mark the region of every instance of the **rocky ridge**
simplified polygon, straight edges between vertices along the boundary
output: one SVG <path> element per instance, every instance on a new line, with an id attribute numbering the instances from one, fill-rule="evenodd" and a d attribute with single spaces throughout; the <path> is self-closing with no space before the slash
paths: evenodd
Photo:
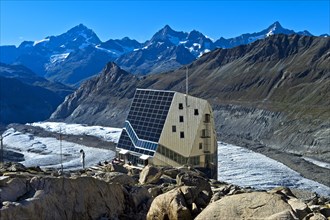
<path id="1" fill-rule="evenodd" d="M 315 193 L 280 187 L 267 191 L 260 191 L 250 188 L 243 188 L 207 178 L 198 171 L 187 167 L 175 168 L 146 166 L 144 169 L 105 162 L 85 170 L 66 172 L 61 175 L 55 170 L 42 170 L 37 167 L 27 168 L 18 163 L 5 163 L 0 166 L 0 213 L 1 219 L 20 219 L 24 218 L 33 219 L 114 219 L 195 219 L 244 219 L 248 218 L 271 219 L 325 219 L 330 218 L 330 199 L 319 196 Z"/>

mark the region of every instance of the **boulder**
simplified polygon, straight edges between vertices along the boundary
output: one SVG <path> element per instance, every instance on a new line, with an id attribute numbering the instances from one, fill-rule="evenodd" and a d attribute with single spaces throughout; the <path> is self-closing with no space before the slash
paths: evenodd
<path id="1" fill-rule="evenodd" d="M 286 199 L 295 198 L 296 198 L 295 196 L 289 188 L 285 187 L 277 187 L 267 192 L 271 193 L 275 194 L 274 193 L 285 196 Z"/>
<path id="2" fill-rule="evenodd" d="M 295 212 L 296 216 L 300 219 L 303 219 L 310 211 L 310 210 L 306 204 L 300 200 L 293 198 L 288 200 L 288 204 L 293 208 L 291 209 Z"/>
<path id="3" fill-rule="evenodd" d="M 17 203 L 7 202 L 0 210 L 1 220 L 18 219 L 98 219 L 102 217 L 106 217 L 111 219 L 115 219 L 125 211 L 125 195 L 122 187 L 118 184 L 110 184 L 91 177 L 83 177 L 75 179 L 63 178 L 55 178 L 46 177 L 42 178 L 33 178 L 30 182 L 25 180 L 30 189 L 26 195 L 31 195 L 15 202 Z"/>
<path id="4" fill-rule="evenodd" d="M 108 164 L 107 167 L 111 166 L 110 167 L 110 171 L 114 172 L 118 172 L 126 174 L 128 173 L 128 171 L 123 165 L 119 164 Z"/>
<path id="5" fill-rule="evenodd" d="M 263 192 L 253 192 L 249 193 L 244 193 L 235 195 L 227 196 L 219 200 L 209 204 L 196 218 L 196 220 L 202 220 L 206 219 L 210 220 L 215 219 L 219 220 L 238 219 L 280 219 L 279 216 L 285 216 L 284 220 L 285 219 L 294 219 L 296 218 L 291 211 L 291 206 L 284 201 L 280 195 Z"/>
<path id="6" fill-rule="evenodd" d="M 320 213 L 311 213 L 307 215 L 303 220 L 327 220 L 327 218 L 323 215 Z"/>
<path id="7" fill-rule="evenodd" d="M 13 202 L 17 201 L 20 197 L 24 196 L 29 190 L 29 189 L 27 185 L 27 180 L 23 178 L 15 178 L 11 179 L 6 179 L 9 180 L 5 183 L 4 184 L 5 186 L 0 188 L 0 202 L 8 201 Z"/>
<path id="8" fill-rule="evenodd" d="M 106 182 L 112 183 L 116 183 L 124 185 L 133 185 L 137 183 L 134 178 L 126 174 L 118 172 L 105 172 L 97 174 L 95 176 L 100 179 L 105 181 Z"/>
<path id="9" fill-rule="evenodd" d="M 14 172 L 21 171 L 26 171 L 27 169 L 23 164 L 14 162 L 11 162 L 11 164 L 9 168 L 6 170 Z"/>
<path id="10" fill-rule="evenodd" d="M 148 189 L 147 189 L 143 187 L 133 186 L 134 187 L 130 188 L 128 192 L 132 199 L 134 204 L 134 206 L 137 210 L 142 204 L 148 204 L 148 200 L 152 199 L 152 195 L 149 193 Z"/>
<path id="11" fill-rule="evenodd" d="M 147 220 L 175 220 L 177 219 L 188 220 L 192 219 L 191 213 L 187 206 L 187 204 L 183 195 L 179 187 L 166 193 L 160 195 L 156 197 L 153 201 L 149 210 L 147 214 Z"/>
<path id="12" fill-rule="evenodd" d="M 326 218 L 330 218 L 330 207 L 321 207 L 320 209 L 320 213 L 326 217 Z"/>
<path id="13" fill-rule="evenodd" d="M 194 186 L 199 188 L 199 192 L 200 191 L 206 190 L 211 195 L 212 195 L 211 186 L 207 179 L 204 178 L 198 175 L 191 173 L 181 173 L 177 175 L 176 180 L 178 186 L 183 186 L 181 185 L 188 186 Z"/>
<path id="14" fill-rule="evenodd" d="M 20 163 L 14 162 L 4 162 L 6 163 L 1 163 L 0 166 L 0 172 L 3 173 L 7 171 L 13 171 L 11 172 L 22 171 L 26 171 L 26 167 Z"/>
<path id="15" fill-rule="evenodd" d="M 164 170 L 163 168 L 163 173 L 168 176 L 174 179 L 175 179 L 177 175 L 178 175 L 180 171 L 178 169 L 174 168 L 165 168 Z"/>
<path id="16" fill-rule="evenodd" d="M 148 165 L 144 167 L 140 174 L 139 182 L 142 184 L 157 183 L 162 175 L 162 171 L 155 167 L 151 165 Z"/>

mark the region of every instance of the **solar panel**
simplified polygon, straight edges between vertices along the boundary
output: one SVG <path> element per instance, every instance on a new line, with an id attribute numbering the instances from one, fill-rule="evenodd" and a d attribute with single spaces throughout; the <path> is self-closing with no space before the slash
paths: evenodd
<path id="1" fill-rule="evenodd" d="M 137 135 L 141 139 L 155 142 L 159 142 L 160 135 L 166 119 L 174 94 L 174 92 L 168 91 L 146 90 L 137 90 L 134 97 L 129 114 L 127 118 Z"/>
<path id="2" fill-rule="evenodd" d="M 125 123 L 125 128 L 122 133 L 120 139 L 118 143 L 118 148 L 126 149 L 132 151 L 142 154 L 153 156 L 154 153 L 157 149 L 159 139 L 172 101 L 175 92 L 169 91 L 147 90 L 141 90 L 137 89 L 132 102 L 128 117 Z"/>

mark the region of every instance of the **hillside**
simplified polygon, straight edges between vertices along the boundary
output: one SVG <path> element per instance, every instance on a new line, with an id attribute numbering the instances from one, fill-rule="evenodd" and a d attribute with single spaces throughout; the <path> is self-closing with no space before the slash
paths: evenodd
<path id="1" fill-rule="evenodd" d="M 22 83 L 22 82 L 16 79 L 11 78 L 7 78 L 0 76 L 0 94 L 1 98 L 0 103 L 0 123 L 6 124 L 13 123 L 22 123 L 38 121 L 47 119 L 50 115 L 63 100 L 63 98 L 51 91 L 38 86 L 34 86 Z"/>
<path id="2" fill-rule="evenodd" d="M 283 151 L 314 157 L 329 162 L 330 154 L 328 150 L 330 126 L 330 98 L 330 70 L 330 39 L 317 37 L 293 35 L 274 35 L 263 40 L 229 49 L 219 49 L 204 55 L 194 62 L 187 66 L 189 70 L 189 94 L 209 100 L 213 106 L 219 140 L 244 146 L 246 145 L 258 148 L 265 146 Z M 126 116 L 135 88 L 147 88 L 172 90 L 185 92 L 185 76 L 186 68 L 161 74 L 155 74 L 139 78 L 124 71 L 114 64 L 110 62 L 100 75 L 84 84 L 73 94 L 66 99 L 52 115 L 51 119 L 91 124 L 97 124 L 121 127 Z"/>

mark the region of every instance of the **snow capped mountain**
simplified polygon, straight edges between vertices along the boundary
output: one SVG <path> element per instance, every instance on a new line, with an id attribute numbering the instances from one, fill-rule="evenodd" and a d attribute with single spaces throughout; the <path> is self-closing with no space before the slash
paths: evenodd
<path id="1" fill-rule="evenodd" d="M 24 41 L 17 48 L 14 46 L 0 46 L 0 62 L 11 64 L 18 64 L 26 66 L 34 72 L 41 76 L 45 76 L 49 79 L 56 80 L 65 84 L 74 85 L 78 84 L 84 80 L 99 73 L 104 65 L 110 61 L 114 61 L 124 69 L 134 74 L 140 74 L 157 73 L 172 70 L 189 63 L 206 53 L 218 48 L 230 48 L 246 44 L 269 37 L 275 34 L 294 34 L 312 36 L 308 31 L 295 32 L 291 30 L 283 28 L 279 22 L 275 22 L 267 28 L 259 32 L 243 34 L 237 37 L 226 39 L 222 37 L 215 41 L 195 30 L 187 32 L 173 30 L 169 25 L 166 25 L 152 36 L 151 39 L 144 43 L 140 43 L 133 39 L 126 37 L 122 39 L 111 39 L 103 43 L 93 31 L 81 23 L 61 35 L 55 36 L 49 36 L 36 41 Z M 321 37 L 329 36 L 326 34 Z"/>
<path id="2" fill-rule="evenodd" d="M 165 26 L 155 34 L 153 36 L 149 42 L 147 42 L 147 44 L 151 44 L 155 42 L 164 42 L 168 41 L 172 43 L 174 45 L 178 45 L 180 41 L 184 40 L 187 36 L 188 34 L 184 32 L 181 32 L 175 31 L 168 25 Z"/>
<path id="3" fill-rule="evenodd" d="M 83 48 L 89 45 L 96 45 L 101 43 L 100 39 L 98 37 L 93 31 L 82 24 L 80 24 L 76 26 L 69 30 L 65 33 L 58 36 L 53 36 L 47 37 L 44 39 L 37 41 L 34 42 L 33 46 L 38 47 L 45 47 L 52 50 L 59 51 L 63 51 L 72 49 Z"/>
<path id="4" fill-rule="evenodd" d="M 277 21 L 271 25 L 267 28 L 259 32 L 256 32 L 251 34 L 249 33 L 241 35 L 237 37 L 226 39 L 221 37 L 220 39 L 215 42 L 215 46 L 218 48 L 230 48 L 235 47 L 241 45 L 248 44 L 254 42 L 254 41 L 264 39 L 272 35 L 277 34 L 283 34 L 287 35 L 294 34 L 312 36 L 309 32 L 297 32 L 297 33 L 292 30 L 286 29 L 282 27 L 280 23 Z"/>

